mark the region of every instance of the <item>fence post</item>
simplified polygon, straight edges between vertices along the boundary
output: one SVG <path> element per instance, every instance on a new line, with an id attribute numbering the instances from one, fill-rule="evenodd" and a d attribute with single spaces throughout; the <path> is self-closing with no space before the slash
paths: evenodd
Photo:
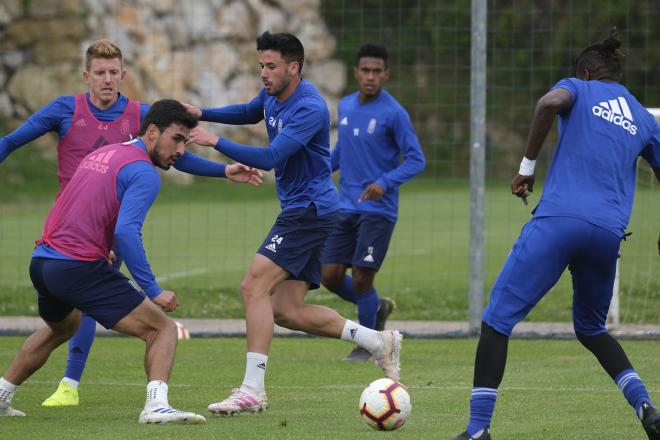
<path id="1" fill-rule="evenodd" d="M 471 334 L 478 334 L 480 327 L 482 309 L 484 304 L 484 201 L 485 179 L 486 77 L 487 6 L 487 0 L 472 0 L 471 27 L 471 76 L 470 97 L 471 115 L 470 138 L 470 251 L 469 314 L 469 328 Z"/>

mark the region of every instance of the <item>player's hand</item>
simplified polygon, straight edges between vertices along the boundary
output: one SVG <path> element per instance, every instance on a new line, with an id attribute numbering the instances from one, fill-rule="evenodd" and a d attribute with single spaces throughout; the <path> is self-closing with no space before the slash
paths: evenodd
<path id="1" fill-rule="evenodd" d="M 381 198 L 385 192 L 385 191 L 378 183 L 374 182 L 367 187 L 359 197 L 358 202 L 361 202 L 365 200 L 377 200 Z"/>
<path id="2" fill-rule="evenodd" d="M 166 290 L 162 290 L 160 294 L 153 299 L 153 302 L 160 306 L 165 312 L 170 312 L 175 310 L 179 305 L 178 301 L 174 292 Z"/>
<path id="3" fill-rule="evenodd" d="M 237 162 L 226 166 L 225 171 L 227 178 L 232 181 L 240 183 L 246 183 L 254 186 L 258 186 L 262 184 L 263 173 L 259 170 Z"/>
<path id="4" fill-rule="evenodd" d="M 186 103 L 182 103 L 183 105 L 190 114 L 197 119 L 200 119 L 202 115 L 201 109 L 195 106 Z"/>
<path id="5" fill-rule="evenodd" d="M 203 146 L 215 147 L 220 139 L 220 137 L 208 131 L 202 127 L 198 126 L 190 131 L 190 137 L 186 143 L 187 145 L 194 143 Z"/>
<path id="6" fill-rule="evenodd" d="M 535 176 L 534 175 L 528 176 L 524 176 L 517 174 L 512 181 L 511 186 L 511 192 L 518 197 L 522 198 L 524 204 L 528 206 L 527 197 L 533 192 L 533 188 Z"/>
<path id="7" fill-rule="evenodd" d="M 111 249 L 108 257 L 112 265 L 113 264 L 117 261 L 117 258 L 115 252 L 112 250 Z"/>

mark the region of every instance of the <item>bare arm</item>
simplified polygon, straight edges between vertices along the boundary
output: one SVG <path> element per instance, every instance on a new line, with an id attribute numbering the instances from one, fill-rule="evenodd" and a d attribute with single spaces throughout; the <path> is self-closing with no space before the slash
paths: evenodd
<path id="1" fill-rule="evenodd" d="M 561 113 L 569 109 L 572 103 L 572 95 L 567 90 L 560 88 L 556 88 L 545 94 L 537 103 L 533 117 L 524 157 L 531 161 L 536 160 L 548 134 L 552 127 L 556 114 Z M 527 203 L 527 197 L 533 190 L 535 174 L 527 175 L 516 174 L 511 184 L 511 192 L 518 197 L 522 198 L 526 206 Z"/>

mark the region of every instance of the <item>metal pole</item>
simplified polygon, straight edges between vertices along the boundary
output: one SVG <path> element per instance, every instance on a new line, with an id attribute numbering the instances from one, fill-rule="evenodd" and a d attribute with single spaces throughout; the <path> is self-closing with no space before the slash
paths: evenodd
<path id="1" fill-rule="evenodd" d="M 487 30 L 487 0 L 472 0 L 471 29 L 471 117 L 470 140 L 470 186 L 471 190 L 470 205 L 470 272 L 469 295 L 469 325 L 470 333 L 475 334 L 479 333 L 484 297 L 485 284 L 484 279 L 484 199 L 485 177 L 485 146 L 486 102 L 486 52 Z"/>

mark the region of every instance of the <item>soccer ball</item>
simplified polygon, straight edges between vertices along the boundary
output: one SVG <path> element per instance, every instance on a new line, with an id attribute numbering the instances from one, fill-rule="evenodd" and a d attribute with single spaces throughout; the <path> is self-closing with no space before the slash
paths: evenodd
<path id="1" fill-rule="evenodd" d="M 186 340 L 190 339 L 190 334 L 187 328 L 181 323 L 177 321 L 175 321 L 175 322 L 177 329 L 177 339 L 180 340 Z"/>
<path id="2" fill-rule="evenodd" d="M 360 414 L 365 422 L 374 429 L 384 431 L 391 431 L 396 429 L 403 425 L 410 414 L 412 408 L 410 395 L 406 388 L 400 383 L 388 378 L 383 378 L 375 381 L 368 385 L 364 390 L 361 395 L 359 403 Z"/>

